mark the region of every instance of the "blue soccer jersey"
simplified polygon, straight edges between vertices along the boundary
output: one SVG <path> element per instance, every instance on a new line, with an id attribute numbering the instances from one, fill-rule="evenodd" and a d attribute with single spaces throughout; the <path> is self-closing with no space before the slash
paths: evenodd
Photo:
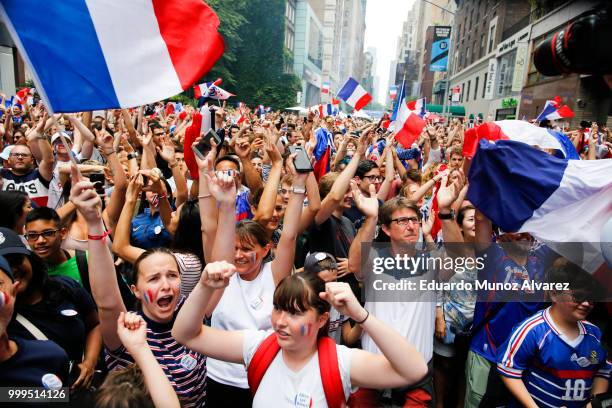
<path id="1" fill-rule="evenodd" d="M 590 397 L 594 377 L 599 376 L 610 379 L 611 363 L 606 360 L 606 352 L 600 343 L 601 333 L 597 327 L 586 321 L 578 322 L 580 336 L 573 341 L 566 341 L 550 316 L 550 307 L 526 319 L 514 329 L 508 341 L 501 346 L 498 353 L 498 372 L 506 377 L 522 379 L 531 396 L 540 407 L 584 407 Z M 510 406 L 521 406 L 515 400 Z"/>

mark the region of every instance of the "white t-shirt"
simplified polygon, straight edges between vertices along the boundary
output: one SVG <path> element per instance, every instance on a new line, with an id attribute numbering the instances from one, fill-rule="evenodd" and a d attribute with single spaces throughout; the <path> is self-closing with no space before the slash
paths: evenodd
<path id="1" fill-rule="evenodd" d="M 258 276 L 252 281 L 246 281 L 240 278 L 238 274 L 233 275 L 212 315 L 210 327 L 231 331 L 248 329 L 253 330 L 267 330 L 271 328 L 271 315 L 273 307 L 273 297 L 275 286 L 270 262 L 266 262 Z M 208 358 L 207 363 L 208 376 L 217 382 L 236 387 L 248 389 L 248 382 L 245 367 L 241 365 Z"/>
<path id="2" fill-rule="evenodd" d="M 271 363 L 263 377 L 253 400 L 252 408 L 267 408 L 271 407 L 280 408 L 327 408 L 327 404 L 321 378 L 318 357 L 318 353 L 315 353 L 307 364 L 297 372 L 292 371 L 284 362 L 282 348 Z M 336 345 L 340 375 L 346 400 L 351 393 L 350 371 L 352 354 L 353 350 L 341 345 Z M 244 330 L 243 357 L 247 368 L 259 346 L 273 331 L 262 331 Z"/>

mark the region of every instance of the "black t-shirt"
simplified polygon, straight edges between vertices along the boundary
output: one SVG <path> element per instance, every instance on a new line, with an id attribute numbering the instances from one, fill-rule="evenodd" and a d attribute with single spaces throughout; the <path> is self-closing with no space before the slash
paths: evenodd
<path id="1" fill-rule="evenodd" d="M 18 349 L 15 355 L 6 361 L 0 363 L 0 386 L 5 387 L 9 386 L 18 387 L 43 387 L 50 388 L 59 385 L 56 380 L 60 379 L 62 386 L 68 386 L 68 356 L 64 350 L 52 341 L 26 340 L 18 338 L 10 338 L 17 343 Z"/>
<path id="2" fill-rule="evenodd" d="M 70 360 L 81 362 L 83 355 L 87 333 L 96 324 L 86 319 L 89 314 L 96 311 L 96 306 L 91 296 L 87 291 L 74 280 L 66 276 L 50 278 L 61 282 L 70 294 L 59 301 L 54 303 L 44 300 L 33 305 L 20 305 L 16 308 L 14 317 L 8 328 L 10 338 L 17 337 L 30 340 L 36 339 L 33 335 L 15 319 L 17 313 L 21 314 L 39 329 L 48 339 L 53 341 L 65 350 Z"/>
<path id="3" fill-rule="evenodd" d="M 363 225 L 365 221 L 365 217 L 355 204 L 353 203 L 349 209 L 344 210 L 343 214 L 351 221 L 355 229 L 355 230 L 359 230 Z M 383 205 L 385 202 L 379 199 L 378 200 L 379 207 Z"/>

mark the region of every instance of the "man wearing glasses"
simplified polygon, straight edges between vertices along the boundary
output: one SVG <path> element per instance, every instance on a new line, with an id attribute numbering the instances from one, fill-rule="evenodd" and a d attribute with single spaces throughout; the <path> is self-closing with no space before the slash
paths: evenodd
<path id="1" fill-rule="evenodd" d="M 46 206 L 48 201 L 49 185 L 53 175 L 54 158 L 52 149 L 50 144 L 46 137 L 40 132 L 40 126 L 37 126 L 28 136 L 28 141 L 29 145 L 18 144 L 13 146 L 8 159 L 9 168 L 0 169 L 0 174 L 4 180 L 2 188 L 5 191 L 9 191 L 18 190 L 27 193 L 31 200 L 39 206 Z M 38 162 L 38 168 L 36 168 L 36 162 Z"/>
<path id="2" fill-rule="evenodd" d="M 404 264 L 393 262 L 397 259 L 410 260 L 428 259 L 430 255 L 421 245 L 421 214 L 417 205 L 404 197 L 395 197 L 385 202 L 380 208 L 374 184 L 371 184 L 367 195 L 353 185 L 354 204 L 365 215 L 365 221 L 352 242 L 349 253 L 349 269 L 363 284 L 366 310 L 395 329 L 417 349 L 429 363 L 429 374 L 418 383 L 410 386 L 391 390 L 394 406 L 428 406 L 433 398 L 432 374 L 433 343 L 435 323 L 435 292 L 419 290 L 420 280 L 433 281 L 437 271 L 425 261 L 411 270 L 406 267 L 410 262 Z M 375 389 L 361 389 L 353 395 L 354 405 L 365 404 L 376 406 L 381 404 L 381 394 Z M 367 332 L 361 338 L 363 350 L 375 353 L 381 353 Z M 380 244 L 372 244 L 379 221 L 381 230 L 389 239 L 390 243 Z M 378 264 L 377 260 L 383 260 L 384 270 L 381 274 L 371 267 Z M 406 282 L 405 290 L 396 289 Z M 384 287 L 378 286 L 374 281 L 383 282 Z"/>

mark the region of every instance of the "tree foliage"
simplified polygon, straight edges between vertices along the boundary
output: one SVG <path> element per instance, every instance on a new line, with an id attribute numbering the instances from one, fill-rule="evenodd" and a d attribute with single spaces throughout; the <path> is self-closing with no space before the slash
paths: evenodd
<path id="1" fill-rule="evenodd" d="M 223 78 L 225 88 L 236 94 L 238 99 L 252 106 L 262 104 L 276 109 L 295 105 L 296 93 L 300 90 L 300 83 L 295 75 L 284 73 L 285 64 L 291 63 L 291 56 L 286 54 L 284 45 L 285 25 L 285 8 L 286 0 L 207 0 L 208 4 L 214 9 L 221 21 L 220 31 L 225 40 L 226 48 L 223 56 L 207 76 L 209 80 L 219 77 Z"/>

